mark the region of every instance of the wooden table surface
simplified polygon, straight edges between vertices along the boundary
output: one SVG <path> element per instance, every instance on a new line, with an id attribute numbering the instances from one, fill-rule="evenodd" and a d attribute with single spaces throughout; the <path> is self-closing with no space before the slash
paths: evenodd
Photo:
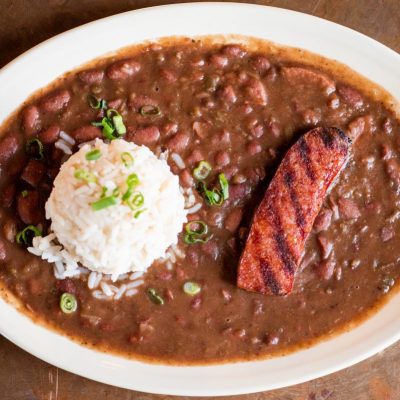
<path id="1" fill-rule="evenodd" d="M 54 35 L 87 22 L 116 13 L 147 6 L 171 3 L 174 1 L 148 0 L 0 0 L 0 67 L 34 45 Z M 66 372 L 45 363 L 23 351 L 0 336 L 0 400 L 115 400 L 154 400 L 172 398 L 172 396 L 161 396 L 123 390 L 91 381 Z M 383 352 L 355 366 L 323 378 L 292 387 L 274 391 L 250 395 L 224 397 L 224 399 L 272 400 L 400 400 L 400 342 Z M 344 25 L 359 31 L 400 52 L 400 0 L 259 0 L 254 3 L 287 8 L 315 15 Z"/>

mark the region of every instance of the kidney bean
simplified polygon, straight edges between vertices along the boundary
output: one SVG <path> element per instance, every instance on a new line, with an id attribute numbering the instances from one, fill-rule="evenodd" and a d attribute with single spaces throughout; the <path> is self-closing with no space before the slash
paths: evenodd
<path id="1" fill-rule="evenodd" d="M 262 56 L 254 56 L 249 62 L 252 69 L 256 71 L 259 75 L 263 75 L 270 69 L 271 65 L 269 61 L 266 57 Z"/>
<path id="2" fill-rule="evenodd" d="M 230 180 L 236 173 L 237 175 L 238 170 L 239 170 L 237 166 L 233 165 L 230 165 L 223 169 L 223 172 L 226 178 L 226 179 Z"/>
<path id="3" fill-rule="evenodd" d="M 223 102 L 228 105 L 233 104 L 237 101 L 237 97 L 235 92 L 232 86 L 230 85 L 229 85 L 222 88 L 217 91 L 218 98 Z"/>
<path id="4" fill-rule="evenodd" d="M 43 177 L 45 173 L 46 169 L 44 163 L 38 160 L 30 160 L 24 169 L 20 178 L 32 186 L 35 187 L 39 184 Z"/>
<path id="5" fill-rule="evenodd" d="M 101 138 L 102 134 L 101 130 L 97 127 L 90 125 L 86 125 L 81 127 L 80 127 L 75 130 L 71 133 L 71 135 L 78 143 L 82 143 L 87 142 L 93 140 L 97 138 Z"/>
<path id="6" fill-rule="evenodd" d="M 58 125 L 54 124 L 52 125 L 51 125 L 46 129 L 40 132 L 38 136 L 42 143 L 46 144 L 50 144 L 55 142 L 58 140 L 60 131 L 60 127 Z"/>
<path id="7" fill-rule="evenodd" d="M 196 164 L 201 161 L 204 160 L 205 160 L 205 158 L 202 152 L 198 149 L 194 149 L 187 159 L 186 162 L 187 165 L 191 165 Z"/>
<path id="8" fill-rule="evenodd" d="M 328 280 L 331 279 L 334 273 L 335 269 L 335 262 L 332 258 L 328 258 L 317 265 L 317 272 L 320 278 L 324 280 Z"/>
<path id="9" fill-rule="evenodd" d="M 353 200 L 344 198 L 339 198 L 338 203 L 339 211 L 341 216 L 345 219 L 355 219 L 360 218 L 361 214 L 356 203 Z"/>
<path id="10" fill-rule="evenodd" d="M 284 77 L 286 79 L 292 84 L 296 84 L 301 83 L 305 85 L 316 85 L 322 87 L 325 91 L 327 95 L 333 93 L 336 89 L 334 82 L 326 76 L 321 73 L 308 69 L 300 67 L 283 67 L 281 70 Z"/>
<path id="11" fill-rule="evenodd" d="M 239 184 L 229 185 L 229 201 L 235 204 L 245 197 L 250 193 L 250 188 L 247 184 L 243 183 L 244 184 Z"/>
<path id="12" fill-rule="evenodd" d="M 144 95 L 137 95 L 136 93 L 132 93 L 129 97 L 128 102 L 127 104 L 129 108 L 134 109 L 138 111 L 141 107 L 146 105 L 157 106 L 158 102 L 148 96 Z"/>
<path id="13" fill-rule="evenodd" d="M 7 259 L 7 252 L 5 244 L 3 240 L 0 240 L 0 261 L 3 261 Z"/>
<path id="14" fill-rule="evenodd" d="M 262 148 L 260 144 L 256 141 L 250 141 L 247 146 L 246 150 L 248 154 L 253 155 L 255 155 L 261 152 L 262 150 Z"/>
<path id="15" fill-rule="evenodd" d="M 2 206 L 7 208 L 11 206 L 13 202 L 16 190 L 16 186 L 15 183 L 10 183 L 2 190 L 1 195 L 1 202 Z"/>
<path id="16" fill-rule="evenodd" d="M 220 151 L 216 153 L 214 160 L 215 160 L 215 164 L 220 167 L 228 165 L 230 162 L 230 158 L 228 152 L 224 151 Z"/>
<path id="17" fill-rule="evenodd" d="M 347 104 L 351 107 L 357 109 L 361 108 L 363 105 L 363 98 L 361 94 L 356 90 L 348 86 L 340 85 L 337 87 L 337 91 L 346 104 Z"/>
<path id="18" fill-rule="evenodd" d="M 194 183 L 194 180 L 192 175 L 189 171 L 188 169 L 184 169 L 180 174 L 179 176 L 181 185 L 185 187 L 192 187 Z"/>
<path id="19" fill-rule="evenodd" d="M 218 68 L 223 68 L 228 65 L 228 59 L 226 56 L 218 54 L 212 54 L 210 58 L 210 64 L 215 67 Z"/>
<path id="20" fill-rule="evenodd" d="M 39 130 L 40 126 L 40 118 L 39 111 L 37 107 L 33 105 L 31 105 L 22 110 L 22 126 L 26 134 L 26 135 L 31 136 L 33 135 Z"/>
<path id="21" fill-rule="evenodd" d="M 263 84 L 260 80 L 255 79 L 251 79 L 247 84 L 246 89 L 247 96 L 251 99 L 250 100 L 256 104 L 262 105 L 266 105 L 268 100 L 268 97 L 267 92 Z"/>
<path id="22" fill-rule="evenodd" d="M 225 229 L 226 229 L 233 234 L 234 233 L 235 233 L 239 226 L 243 216 L 243 210 L 240 208 L 234 208 L 226 218 L 224 224 Z"/>
<path id="23" fill-rule="evenodd" d="M 163 134 L 163 136 L 169 136 L 176 133 L 178 130 L 178 124 L 175 122 L 169 121 L 171 122 L 167 122 L 162 128 Z"/>
<path id="24" fill-rule="evenodd" d="M 400 163 L 395 159 L 390 159 L 386 161 L 386 171 L 392 181 L 398 186 L 400 185 Z"/>
<path id="25" fill-rule="evenodd" d="M 167 147 L 172 151 L 177 152 L 181 152 L 186 149 L 190 139 L 188 134 L 181 132 L 179 132 L 169 139 L 167 143 Z"/>
<path id="26" fill-rule="evenodd" d="M 13 219 L 7 219 L 3 226 L 3 232 L 4 236 L 10 243 L 14 243 L 17 232 L 18 232 L 17 225 L 16 221 Z"/>
<path id="27" fill-rule="evenodd" d="M 349 138 L 354 142 L 357 140 L 360 135 L 364 132 L 366 125 L 366 118 L 364 117 L 358 117 L 349 123 L 346 133 Z"/>
<path id="28" fill-rule="evenodd" d="M 56 289 L 62 293 L 69 293 L 75 295 L 77 294 L 77 287 L 73 279 L 69 278 L 65 278 L 65 279 L 56 281 Z"/>
<path id="29" fill-rule="evenodd" d="M 264 168 L 260 167 L 256 167 L 252 168 L 247 168 L 244 172 L 248 180 L 252 185 L 256 185 L 265 178 L 265 172 Z"/>
<path id="30" fill-rule="evenodd" d="M 332 218 L 332 210 L 328 209 L 322 209 L 316 218 L 314 222 L 314 231 L 318 233 L 322 231 L 323 231 L 327 230 L 331 222 Z"/>
<path id="31" fill-rule="evenodd" d="M 393 226 L 391 225 L 386 225 L 388 226 L 385 226 L 381 229 L 380 234 L 381 240 L 384 242 L 390 241 L 395 235 L 395 231 Z"/>
<path id="32" fill-rule="evenodd" d="M 142 127 L 135 130 L 128 129 L 128 136 L 127 140 L 135 142 L 138 145 L 149 145 L 154 143 L 158 141 L 160 137 L 160 132 L 157 126 L 153 126 Z"/>
<path id="33" fill-rule="evenodd" d="M 160 75 L 163 79 L 169 83 L 173 83 L 177 81 L 178 78 L 177 77 L 175 73 L 169 70 L 163 68 L 163 69 L 160 70 Z"/>
<path id="34" fill-rule="evenodd" d="M 82 71 L 78 73 L 78 77 L 83 83 L 88 84 L 100 83 L 103 80 L 104 76 L 104 71 L 96 69 L 90 69 L 88 70 Z"/>
<path id="35" fill-rule="evenodd" d="M 208 131 L 210 127 L 208 123 L 197 121 L 195 121 L 192 126 L 192 128 L 195 134 L 202 139 L 205 139 L 208 135 Z"/>
<path id="36" fill-rule="evenodd" d="M 197 248 L 191 247 L 189 247 L 185 255 L 185 260 L 193 267 L 198 267 L 200 260 L 200 256 L 198 251 Z M 198 220 L 198 218 L 195 219 Z"/>
<path id="37" fill-rule="evenodd" d="M 126 59 L 124 60 L 118 61 L 112 64 L 107 68 L 106 73 L 107 77 L 112 80 L 124 80 L 133 76 L 139 72 L 142 66 L 136 61 L 131 59 Z"/>
<path id="38" fill-rule="evenodd" d="M 202 298 L 200 296 L 196 296 L 191 300 L 190 304 L 190 308 L 193 309 L 197 310 L 200 309 L 202 302 Z"/>
<path id="39" fill-rule="evenodd" d="M 20 142 L 19 138 L 15 135 L 11 134 L 5 134 L 7 135 L 3 137 L 0 142 L 0 163 L 5 163 L 17 152 Z"/>
<path id="40" fill-rule="evenodd" d="M 215 260 L 218 258 L 219 254 L 219 249 L 217 243 L 215 242 L 216 241 L 212 239 L 207 242 L 202 244 L 201 247 L 203 252 L 212 259 Z"/>
<path id="41" fill-rule="evenodd" d="M 228 56 L 229 57 L 237 57 L 241 58 L 245 56 L 246 54 L 246 52 L 241 46 L 232 44 L 233 45 L 228 45 L 224 46 L 221 50 L 221 53 Z"/>
<path id="42" fill-rule="evenodd" d="M 156 274 L 156 278 L 160 280 L 167 281 L 171 280 L 173 275 L 172 276 L 172 272 L 167 270 L 163 270 L 165 271 L 161 271 Z"/>
<path id="43" fill-rule="evenodd" d="M 17 207 L 18 213 L 22 221 L 26 224 L 32 224 L 37 225 L 42 219 L 42 210 L 40 204 L 40 200 L 39 193 L 35 190 L 33 191 L 28 191 L 27 195 L 24 197 L 20 194 L 17 199 Z"/>
<path id="44" fill-rule="evenodd" d="M 327 259 L 331 253 L 333 249 L 333 242 L 324 236 L 320 235 L 318 235 L 317 238 L 321 251 L 323 260 L 324 259 Z"/>
<path id="45" fill-rule="evenodd" d="M 111 100 L 107 102 L 108 106 L 108 108 L 117 109 L 121 106 L 123 102 L 122 99 L 118 98 Z M 100 115 L 99 116 L 100 119 L 104 114 L 103 109 L 100 113 L 102 114 Z"/>
<path id="46" fill-rule="evenodd" d="M 225 302 L 225 303 L 229 303 L 230 302 L 232 298 L 232 294 L 227 290 L 226 289 L 222 289 L 221 292 L 223 298 Z"/>
<path id="47" fill-rule="evenodd" d="M 264 133 L 264 127 L 262 125 L 258 124 L 254 125 L 256 126 L 251 127 L 250 132 L 252 136 L 256 138 L 260 138 Z"/>
<path id="48" fill-rule="evenodd" d="M 40 107 L 43 111 L 48 112 L 56 112 L 60 111 L 70 103 L 71 96 L 68 90 L 62 89 L 51 93 L 44 98 L 40 102 Z"/>

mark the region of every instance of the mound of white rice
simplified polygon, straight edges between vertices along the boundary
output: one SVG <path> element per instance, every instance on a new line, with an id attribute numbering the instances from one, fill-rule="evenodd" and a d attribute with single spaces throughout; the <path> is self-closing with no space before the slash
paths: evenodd
<path id="1" fill-rule="evenodd" d="M 93 271 L 116 275 L 132 271 L 145 271 L 157 259 L 164 256 L 169 246 L 177 243 L 177 237 L 186 221 L 186 212 L 184 208 L 184 197 L 180 191 L 178 177 L 172 173 L 166 161 L 158 159 L 148 148 L 121 140 L 115 140 L 108 144 L 98 139 L 91 145 L 84 145 L 64 163 L 54 182 L 54 187 L 46 205 L 46 218 L 51 220 L 51 230 L 72 259 Z M 127 177 L 134 173 L 138 175 L 139 183 L 135 190 L 143 195 L 144 203 L 142 207 L 144 211 L 136 218 L 133 210 L 121 200 L 121 195 L 127 191 Z M 105 186 L 108 196 L 117 188 L 120 194 L 117 199 L 118 204 L 95 211 L 91 205 L 101 198 Z M 87 171 L 95 177 L 95 182 L 89 182 L 75 177 L 77 169 Z M 94 149 L 101 151 L 101 157 L 94 161 L 88 161 L 85 154 Z M 132 155 L 134 159 L 133 165 L 126 166 L 120 156 L 126 152 Z"/>

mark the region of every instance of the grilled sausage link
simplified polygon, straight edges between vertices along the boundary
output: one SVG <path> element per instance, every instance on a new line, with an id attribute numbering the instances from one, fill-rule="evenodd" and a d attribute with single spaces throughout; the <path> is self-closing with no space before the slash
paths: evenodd
<path id="1" fill-rule="evenodd" d="M 320 127 L 312 130 L 303 135 L 289 150 L 283 159 L 263 198 L 253 218 L 249 235 L 239 262 L 237 285 L 245 290 L 274 295 L 285 295 L 290 293 L 293 287 L 295 273 L 301 258 L 306 241 L 329 187 L 347 161 L 351 140 L 340 130 L 336 128 L 324 128 Z"/>

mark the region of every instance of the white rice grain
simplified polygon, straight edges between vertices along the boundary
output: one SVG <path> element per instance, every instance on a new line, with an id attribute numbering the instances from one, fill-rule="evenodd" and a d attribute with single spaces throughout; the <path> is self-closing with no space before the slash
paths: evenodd
<path id="1" fill-rule="evenodd" d="M 59 136 L 67 143 L 73 146 L 76 143 L 74 139 L 69 135 L 65 132 L 64 131 L 60 131 L 60 135 Z"/>
<path id="2" fill-rule="evenodd" d="M 182 158 L 179 154 L 175 153 L 171 153 L 171 159 L 174 161 L 178 168 L 183 169 L 185 168 L 185 164 Z"/>
<path id="3" fill-rule="evenodd" d="M 63 151 L 64 153 L 68 155 L 72 155 L 72 151 L 71 149 L 65 141 L 61 139 L 60 139 L 56 142 L 55 142 L 54 146 L 59 149 Z"/>

